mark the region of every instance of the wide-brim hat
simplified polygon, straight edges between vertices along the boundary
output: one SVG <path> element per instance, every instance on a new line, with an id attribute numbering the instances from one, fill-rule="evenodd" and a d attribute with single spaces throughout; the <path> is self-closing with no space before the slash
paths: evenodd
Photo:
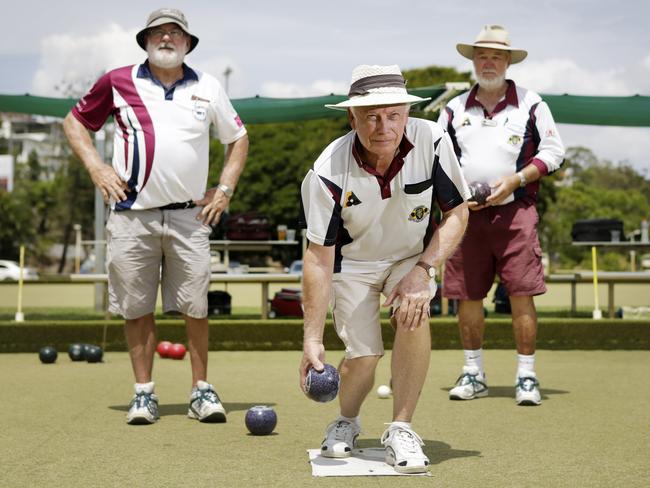
<path id="1" fill-rule="evenodd" d="M 189 31 L 189 25 L 183 12 L 177 9 L 167 8 L 162 8 L 152 12 L 149 16 L 145 27 L 136 34 L 136 39 L 139 46 L 146 51 L 146 37 L 147 31 L 151 28 L 166 24 L 167 23 L 176 23 L 186 34 L 190 36 L 190 46 L 186 54 L 191 52 L 195 48 L 199 41 L 199 39 Z"/>
<path id="2" fill-rule="evenodd" d="M 359 65 L 353 69 L 350 89 L 348 95 L 348 99 L 336 104 L 326 104 L 325 107 L 337 110 L 346 110 L 351 107 L 395 105 L 406 104 L 412 105 L 429 100 L 431 98 L 423 98 L 408 94 L 406 87 L 406 82 L 399 67 L 395 65 L 384 66 L 376 65 Z"/>
<path id="3" fill-rule="evenodd" d="M 515 64 L 524 60 L 527 56 L 527 51 L 520 49 L 513 48 L 511 45 L 508 32 L 504 27 L 497 25 L 485 25 L 480 31 L 473 44 L 468 44 L 460 43 L 456 45 L 457 51 L 466 58 L 473 60 L 474 48 L 486 48 L 509 51 L 511 54 L 511 64 Z"/>

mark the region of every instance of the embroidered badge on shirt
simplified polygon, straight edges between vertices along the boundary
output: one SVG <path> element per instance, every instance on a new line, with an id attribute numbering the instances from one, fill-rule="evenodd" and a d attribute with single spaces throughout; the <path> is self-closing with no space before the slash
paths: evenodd
<path id="1" fill-rule="evenodd" d="M 346 201 L 344 207 L 349 207 L 363 203 L 358 198 L 353 192 L 350 191 L 346 193 Z"/>
<path id="2" fill-rule="evenodd" d="M 471 121 L 470 121 L 469 117 L 466 117 L 463 121 L 461 125 L 462 126 L 469 126 L 471 125 Z"/>
<path id="3" fill-rule="evenodd" d="M 509 136 L 508 143 L 514 146 L 521 144 L 522 139 L 520 136 L 516 135 Z"/>
<path id="4" fill-rule="evenodd" d="M 417 222 L 422 222 L 429 213 L 429 209 L 423 205 L 421 205 L 414 208 L 411 212 L 408 219 L 410 221 Z"/>

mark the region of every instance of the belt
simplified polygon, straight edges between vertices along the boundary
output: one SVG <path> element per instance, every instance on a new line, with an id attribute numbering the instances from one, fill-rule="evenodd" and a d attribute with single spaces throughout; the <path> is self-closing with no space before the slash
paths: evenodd
<path id="1" fill-rule="evenodd" d="M 190 209 L 196 207 L 196 205 L 193 201 L 189 201 L 180 203 L 172 203 L 164 206 L 158 207 L 158 209 L 163 210 Z"/>

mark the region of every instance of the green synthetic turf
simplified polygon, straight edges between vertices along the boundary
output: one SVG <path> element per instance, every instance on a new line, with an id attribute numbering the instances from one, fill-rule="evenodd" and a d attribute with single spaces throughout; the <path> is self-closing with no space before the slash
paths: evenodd
<path id="1" fill-rule="evenodd" d="M 491 349 L 484 354 L 491 395 L 472 402 L 449 402 L 446 391 L 460 371 L 461 351 L 433 351 L 429 375 L 413 424 L 428 445 L 424 448 L 432 462 L 430 478 L 312 478 L 305 450 L 318 447 L 325 426 L 337 413 L 336 403 L 318 404 L 306 399 L 299 391 L 297 373 L 300 352 L 210 352 L 210 375 L 229 413 L 227 424 L 201 424 L 185 417 L 190 384 L 189 361 L 156 360 L 154 374 L 161 403 L 162 420 L 154 426 L 127 426 L 124 418 L 132 390 L 131 367 L 126 353 L 108 352 L 102 364 L 72 363 L 64 352 L 54 365 L 40 365 L 36 354 L 0 354 L 2 430 L 0 435 L 1 485 L 14 487 L 141 486 L 290 487 L 465 486 L 488 487 L 647 487 L 650 396 L 647 383 L 650 360 L 649 351 L 537 351 L 537 369 L 542 384 L 543 404 L 539 407 L 516 407 L 514 401 L 515 352 Z M 381 400 L 371 393 L 362 412 L 361 446 L 376 446 L 386 421 L 390 420 L 391 400 Z M 273 404 L 279 418 L 276 435 L 261 438 L 248 435 L 243 422 L 246 409 L 257 404 Z M 381 360 L 376 384 L 389 382 L 389 357 Z M 328 352 L 327 360 L 337 365 L 342 353 Z"/>

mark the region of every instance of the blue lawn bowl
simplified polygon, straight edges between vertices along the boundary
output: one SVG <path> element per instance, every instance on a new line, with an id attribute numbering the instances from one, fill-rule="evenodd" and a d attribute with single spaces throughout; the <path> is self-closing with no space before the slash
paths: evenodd
<path id="1" fill-rule="evenodd" d="M 58 355 L 57 350 L 53 347 L 49 346 L 45 346 L 39 349 L 39 358 L 42 363 L 46 364 L 50 364 L 54 363 L 57 359 Z"/>
<path id="2" fill-rule="evenodd" d="M 256 435 L 268 435 L 272 433 L 277 424 L 277 416 L 275 411 L 270 406 L 253 406 L 247 412 L 245 418 L 245 424 L 251 434 Z"/>
<path id="3" fill-rule="evenodd" d="M 325 364 L 322 372 L 319 372 L 312 367 L 308 372 L 305 381 L 305 391 L 312 400 L 325 403 L 334 400 L 338 393 L 340 381 L 340 377 L 336 368 L 330 364 Z"/>

